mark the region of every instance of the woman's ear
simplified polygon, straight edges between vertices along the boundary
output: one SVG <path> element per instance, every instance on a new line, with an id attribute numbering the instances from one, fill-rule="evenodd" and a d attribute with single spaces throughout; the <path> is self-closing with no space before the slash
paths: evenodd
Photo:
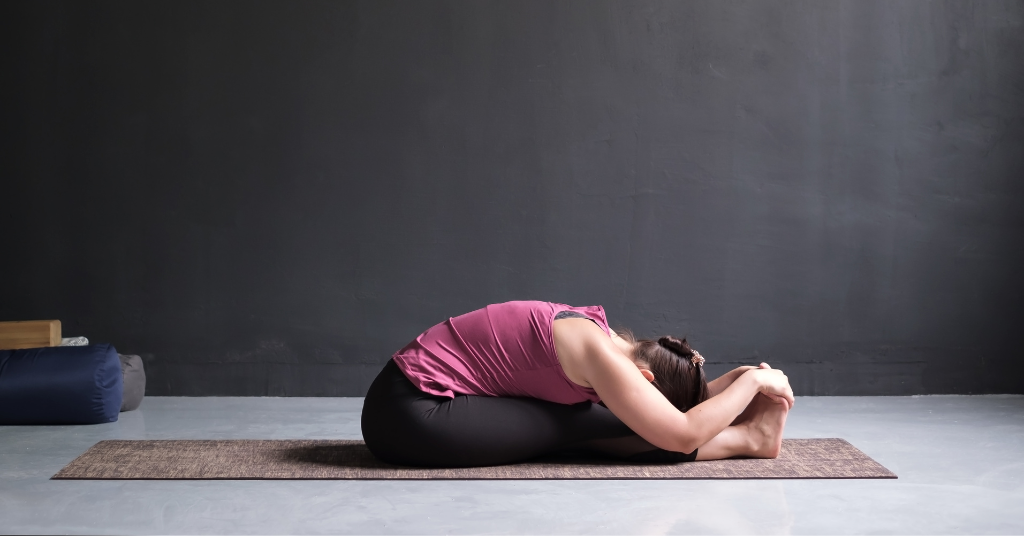
<path id="1" fill-rule="evenodd" d="M 648 382 L 653 382 L 654 380 L 654 376 L 652 372 L 648 369 L 644 368 L 639 369 L 641 373 Z"/>

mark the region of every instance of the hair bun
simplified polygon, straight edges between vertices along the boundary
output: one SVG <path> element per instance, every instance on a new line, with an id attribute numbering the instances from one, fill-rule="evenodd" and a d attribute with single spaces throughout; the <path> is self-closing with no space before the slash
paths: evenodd
<path id="1" fill-rule="evenodd" d="M 663 347 L 682 357 L 688 358 L 692 356 L 694 353 L 687 342 L 685 337 L 681 340 L 671 336 L 663 336 L 658 339 L 658 344 Z"/>

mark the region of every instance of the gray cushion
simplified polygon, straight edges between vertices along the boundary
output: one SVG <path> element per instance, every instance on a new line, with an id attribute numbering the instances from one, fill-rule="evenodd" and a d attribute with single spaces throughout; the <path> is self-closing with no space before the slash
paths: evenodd
<path id="1" fill-rule="evenodd" d="M 142 361 L 139 355 L 119 355 L 123 377 L 123 393 L 122 404 L 120 410 L 121 412 L 134 410 L 139 407 L 144 396 L 145 391 L 146 379 Z"/>

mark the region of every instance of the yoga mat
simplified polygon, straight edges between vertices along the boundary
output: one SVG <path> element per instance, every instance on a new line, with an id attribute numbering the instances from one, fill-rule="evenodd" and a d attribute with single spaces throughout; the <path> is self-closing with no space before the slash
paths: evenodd
<path id="1" fill-rule="evenodd" d="M 413 468 L 386 464 L 374 458 L 362 441 L 348 440 L 109 440 L 99 442 L 54 475 L 53 479 L 370 479 L 430 480 L 513 479 L 817 479 L 896 478 L 894 474 L 842 439 L 784 439 L 780 456 L 775 459 L 737 459 L 669 464 L 631 464 L 612 459 L 554 457 L 518 464 L 486 467 L 435 469 Z"/>

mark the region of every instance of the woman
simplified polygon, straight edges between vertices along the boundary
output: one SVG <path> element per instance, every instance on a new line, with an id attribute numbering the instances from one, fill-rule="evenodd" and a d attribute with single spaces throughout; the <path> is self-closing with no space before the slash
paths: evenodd
<path id="1" fill-rule="evenodd" d="M 777 457 L 786 417 L 795 400 L 786 375 L 765 365 L 740 367 L 709 383 L 704 377 L 703 358 L 683 340 L 665 336 L 654 342 L 610 331 L 602 306 L 578 307 L 540 301 L 518 301 L 492 305 L 433 326 L 396 353 L 371 385 L 364 402 L 362 428 L 367 447 L 382 461 L 404 465 L 442 467 L 475 466 L 506 464 L 566 450 L 590 450 L 638 462 L 664 462 L 721 459 L 736 456 Z"/>

